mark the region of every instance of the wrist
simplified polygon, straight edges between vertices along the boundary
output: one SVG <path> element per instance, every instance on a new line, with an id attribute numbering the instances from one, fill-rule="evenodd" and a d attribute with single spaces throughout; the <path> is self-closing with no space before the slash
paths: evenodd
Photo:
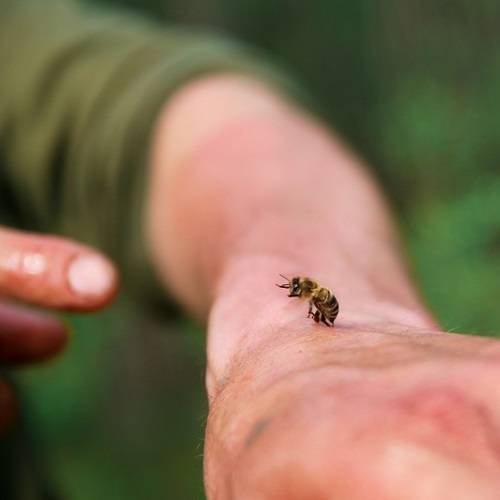
<path id="1" fill-rule="evenodd" d="M 296 111 L 258 84 L 231 77 L 215 77 L 189 85 L 167 108 L 157 127 L 148 213 L 148 235 L 157 270 L 176 298 L 190 310 L 205 318 L 211 309 L 211 325 L 230 304 L 228 319 L 210 331 L 226 331 L 213 351 L 226 363 L 240 338 L 251 326 L 257 337 L 266 338 L 265 329 L 273 329 L 283 317 L 288 326 L 295 325 L 292 310 L 305 317 L 301 308 L 281 310 L 289 301 L 274 285 L 279 273 L 312 277 L 338 294 L 341 310 L 338 325 L 351 321 L 355 326 L 385 322 L 429 326 L 432 322 L 414 290 L 401 257 L 389 213 L 375 185 L 358 160 L 315 121 Z M 227 104 L 217 114 L 213 108 L 221 103 Z"/>
<path id="2" fill-rule="evenodd" d="M 208 375 L 207 379 L 209 394 L 213 397 L 227 381 L 243 370 L 243 366 L 248 366 L 254 377 L 263 381 L 273 378 L 284 372 L 304 369 L 304 365 L 317 365 L 323 359 L 337 356 L 341 351 L 375 344 L 380 341 L 385 342 L 388 337 L 376 334 L 403 334 L 409 331 L 426 333 L 438 328 L 428 311 L 420 304 L 411 309 L 406 303 L 396 300 L 381 300 L 359 293 L 359 301 L 353 299 L 356 295 L 349 280 L 329 280 L 333 275 L 327 267 L 313 276 L 334 292 L 340 304 L 340 311 L 333 328 L 314 323 L 312 319 L 307 317 L 308 303 L 296 298 L 291 298 L 274 284 L 280 280 L 279 273 L 297 271 L 298 275 L 304 263 L 281 255 L 242 255 L 229 261 L 218 283 L 209 319 L 208 338 Z"/>

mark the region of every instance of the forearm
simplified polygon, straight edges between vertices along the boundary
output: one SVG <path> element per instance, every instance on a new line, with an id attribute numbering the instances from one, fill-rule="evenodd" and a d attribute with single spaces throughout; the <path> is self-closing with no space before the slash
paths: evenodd
<path id="1" fill-rule="evenodd" d="M 230 359 L 245 332 L 243 321 L 280 323 L 291 319 L 306 322 L 304 311 L 298 304 L 292 307 L 274 286 L 279 273 L 311 276 L 335 290 L 341 306 L 338 327 L 355 324 L 362 327 L 388 320 L 414 326 L 426 326 L 431 322 L 412 285 L 403 261 L 389 212 L 375 184 L 359 161 L 323 127 L 308 116 L 257 84 L 231 77 L 212 77 L 192 84 L 179 93 L 164 111 L 156 129 L 148 212 L 149 239 L 156 266 L 167 285 L 184 305 L 204 317 L 212 307 L 211 322 L 225 322 L 210 329 L 218 333 L 210 339 L 216 372 Z M 260 342 L 265 333 L 261 331 L 254 340 Z"/>

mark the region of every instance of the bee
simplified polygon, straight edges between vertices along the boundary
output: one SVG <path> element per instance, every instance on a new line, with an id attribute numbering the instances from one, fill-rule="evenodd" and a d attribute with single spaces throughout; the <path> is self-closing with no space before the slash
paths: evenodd
<path id="1" fill-rule="evenodd" d="M 283 284 L 275 284 L 280 288 L 289 289 L 288 297 L 297 297 L 309 300 L 309 308 L 307 318 L 312 317 L 316 323 L 322 322 L 328 326 L 333 326 L 339 311 L 339 304 L 334 294 L 327 288 L 322 286 L 313 280 L 307 277 L 294 277 L 290 279 L 285 276 L 280 274 L 287 282 Z"/>

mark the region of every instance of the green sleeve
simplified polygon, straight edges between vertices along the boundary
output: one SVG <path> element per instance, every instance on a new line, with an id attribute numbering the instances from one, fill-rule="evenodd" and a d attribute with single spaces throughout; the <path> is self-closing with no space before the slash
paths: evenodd
<path id="1" fill-rule="evenodd" d="M 149 142 L 156 115 L 165 101 L 184 82 L 200 74 L 222 70 L 244 71 L 268 80 L 287 93 L 297 94 L 294 83 L 245 48 L 226 40 L 169 26 L 161 26 L 126 15 L 97 12 L 71 2 L 0 0 L 0 205 L 14 215 L 19 225 L 37 230 L 55 232 L 84 241 L 103 250 L 118 262 L 126 284 L 148 300 L 153 296 L 147 290 L 156 290 L 141 232 L 143 183 L 147 171 Z"/>

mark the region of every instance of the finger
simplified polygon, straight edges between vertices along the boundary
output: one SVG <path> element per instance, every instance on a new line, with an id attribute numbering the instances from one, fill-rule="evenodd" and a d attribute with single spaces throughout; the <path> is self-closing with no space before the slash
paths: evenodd
<path id="1" fill-rule="evenodd" d="M 67 340 L 67 330 L 61 322 L 43 313 L 32 311 L 24 307 L 0 303 L 0 364 L 5 365 L 27 363 L 42 360 L 52 356 L 62 350 Z"/>
<path id="2" fill-rule="evenodd" d="M 117 290 L 117 275 L 114 267 L 107 259 L 88 247 L 57 237 L 31 234 L 0 227 L 0 293 L 9 297 L 47 307 L 74 310 L 91 310 L 101 307 L 111 300 Z"/>
<path id="3" fill-rule="evenodd" d="M 8 387 L 4 382 L 0 380 L 0 436 L 7 430 L 8 430 L 13 423 L 15 416 L 15 403 L 13 398 L 12 393 Z"/>

